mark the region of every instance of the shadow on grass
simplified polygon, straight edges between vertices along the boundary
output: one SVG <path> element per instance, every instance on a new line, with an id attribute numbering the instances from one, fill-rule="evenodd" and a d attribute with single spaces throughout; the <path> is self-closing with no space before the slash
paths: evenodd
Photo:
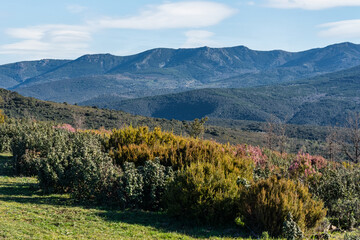
<path id="1" fill-rule="evenodd" d="M 79 207 L 102 210 L 97 214 L 106 221 L 117 222 L 124 222 L 124 223 L 140 225 L 154 228 L 162 232 L 174 232 L 198 238 L 223 237 L 241 237 L 248 238 L 248 234 L 241 234 L 239 230 L 235 225 L 224 227 L 214 227 L 202 225 L 194 225 L 194 223 L 176 219 L 170 217 L 164 213 L 158 212 L 133 211 L 129 210 L 122 211 L 115 207 L 101 206 L 87 202 L 79 202 L 72 199 L 67 195 L 55 194 L 50 195 L 44 194 L 39 189 L 38 184 L 29 178 L 13 177 L 11 165 L 11 157 L 0 156 L 0 176 L 2 177 L 0 183 L 0 201 L 15 202 L 25 204 L 43 204 L 56 206 L 73 207 Z"/>
<path id="2" fill-rule="evenodd" d="M 251 236 L 245 232 L 241 232 L 239 228 L 235 224 L 231 226 L 219 226 L 217 227 L 205 225 L 199 225 L 189 221 L 179 220 L 171 217 L 164 213 L 157 212 L 131 211 L 107 211 L 99 215 L 104 218 L 108 221 L 118 222 L 122 222 L 130 224 L 134 224 L 156 228 L 158 230 L 164 232 L 174 232 L 197 238 L 201 238 L 206 239 L 213 237 L 217 237 L 221 238 L 225 237 L 234 238 L 248 238 Z"/>
<path id="3" fill-rule="evenodd" d="M 7 155 L 2 155 L 4 154 L 0 155 L 0 176 L 13 176 L 14 170 L 13 171 L 12 157 Z"/>
<path id="4" fill-rule="evenodd" d="M 7 183 L 1 182 L 0 185 L 0 197 L 1 195 L 14 196 L 31 196 L 35 194 L 38 189 L 38 184 L 32 183 L 17 183 L 19 182 Z"/>

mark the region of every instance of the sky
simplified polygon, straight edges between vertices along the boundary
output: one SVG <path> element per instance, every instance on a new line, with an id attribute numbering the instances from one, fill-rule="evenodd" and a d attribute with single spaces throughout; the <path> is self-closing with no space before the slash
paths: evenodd
<path id="1" fill-rule="evenodd" d="M 329 45 L 342 42 L 360 43 L 360 0 L 213 0 L 203 1 L 181 0 L 73 0 L 2 0 L 0 11 L 0 64 L 29 60 L 36 60 L 49 58 L 58 59 L 75 59 L 85 54 L 108 53 L 121 56 L 135 54 L 150 49 L 162 47 L 171 48 L 190 48 L 206 46 L 213 47 L 227 47 L 243 45 L 255 50 L 267 50 L 280 49 L 288 51 L 300 51 Z"/>

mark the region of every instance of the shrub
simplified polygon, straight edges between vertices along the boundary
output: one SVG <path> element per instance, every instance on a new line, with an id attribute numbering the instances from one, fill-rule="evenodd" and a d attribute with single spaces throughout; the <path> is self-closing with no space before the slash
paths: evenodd
<path id="1" fill-rule="evenodd" d="M 189 167 L 181 170 L 169 187 L 166 195 L 167 207 L 169 213 L 176 216 L 190 219 L 197 222 L 214 223 L 218 224 L 228 222 L 233 222 L 236 216 L 236 197 L 240 194 L 241 186 L 236 184 L 238 177 L 249 177 L 248 172 L 252 173 L 252 168 L 249 160 L 245 159 L 238 164 L 244 169 L 233 169 L 230 171 L 221 161 L 216 163 L 202 162 L 197 162 L 191 163 Z"/>
<path id="2" fill-rule="evenodd" d="M 355 165 L 344 166 L 344 165 L 337 164 L 337 165 L 327 167 L 322 171 L 322 175 L 312 179 L 309 183 L 310 189 L 313 194 L 319 198 L 322 199 L 328 209 L 328 217 L 332 224 L 338 227 L 346 229 L 359 225 L 360 217 L 360 188 L 359 184 L 360 180 L 360 169 Z"/>
<path id="3" fill-rule="evenodd" d="M 285 179 L 278 179 L 275 177 L 268 178 L 270 179 L 261 180 L 250 187 L 242 197 L 240 201 L 241 203 L 240 213 L 246 218 L 245 222 L 250 226 L 257 226 L 255 230 L 259 232 L 266 231 L 273 236 L 279 236 L 282 232 L 282 227 L 288 214 L 292 213 L 293 219 L 303 232 L 314 227 L 326 216 L 326 210 L 324 210 L 322 202 L 314 200 L 306 187 L 301 184 Z"/>
<path id="4" fill-rule="evenodd" d="M 84 199 L 87 198 L 93 198 L 98 194 L 103 191 L 106 186 L 102 186 L 103 184 L 108 185 L 112 184 L 111 179 L 115 179 L 120 171 L 113 166 L 111 158 L 101 151 L 101 145 L 98 138 L 94 135 L 83 133 L 76 133 L 66 132 L 61 141 L 57 141 L 47 153 L 40 161 L 38 177 L 41 188 L 47 192 L 68 192 L 73 194 L 78 198 Z"/>
<path id="5" fill-rule="evenodd" d="M 7 118 L 5 114 L 4 114 L 2 109 L 0 109 L 0 124 L 6 123 L 5 122 Z"/>
<path id="6" fill-rule="evenodd" d="M 327 162 L 323 157 L 319 156 L 312 156 L 307 153 L 299 152 L 296 157 L 291 164 L 289 168 L 289 171 L 294 178 L 296 179 L 300 178 L 302 179 L 306 179 L 318 173 L 322 169 L 326 167 L 327 163 Z"/>
<path id="7" fill-rule="evenodd" d="M 160 128 L 155 128 L 154 131 L 149 131 L 147 127 L 143 127 L 135 128 L 129 127 L 121 130 L 114 130 L 108 141 L 105 145 L 105 147 L 115 161 L 117 165 L 121 166 L 126 162 L 134 162 L 136 166 L 143 166 L 146 160 L 158 158 L 162 165 L 168 166 L 172 166 L 174 170 L 181 169 L 188 166 L 192 163 L 197 162 L 213 162 L 215 163 L 219 161 L 228 162 L 235 162 L 227 165 L 232 168 L 242 157 L 236 155 L 236 148 L 232 146 L 220 144 L 213 141 L 209 141 L 178 136 L 167 132 L 162 132 Z"/>
<path id="8" fill-rule="evenodd" d="M 4 133 L 9 140 L 9 146 L 13 156 L 14 168 L 17 174 L 32 176 L 37 174 L 39 159 L 43 158 L 49 154 L 55 146 L 66 145 L 66 138 L 67 133 L 53 129 L 51 123 L 46 123 L 31 121 L 24 121 L 14 122 L 9 124 Z"/>
<path id="9" fill-rule="evenodd" d="M 293 240 L 305 238 L 304 237 L 303 233 L 300 228 L 293 219 L 293 218 L 290 212 L 289 212 L 286 220 L 283 224 L 282 232 L 282 236 L 286 238 L 288 240 Z"/>
<path id="10" fill-rule="evenodd" d="M 355 235 L 353 234 L 345 233 L 344 238 L 344 240 L 360 240 L 360 236 Z"/>
<path id="11" fill-rule="evenodd" d="M 164 195 L 169 183 L 174 179 L 174 173 L 171 167 L 166 167 L 161 165 L 158 160 L 153 161 L 146 161 L 144 166 L 135 167 L 134 163 L 125 163 L 123 169 L 123 174 L 121 180 L 121 186 L 119 190 L 120 198 L 123 206 L 129 208 L 139 208 L 147 210 L 158 210 L 164 208 Z"/>

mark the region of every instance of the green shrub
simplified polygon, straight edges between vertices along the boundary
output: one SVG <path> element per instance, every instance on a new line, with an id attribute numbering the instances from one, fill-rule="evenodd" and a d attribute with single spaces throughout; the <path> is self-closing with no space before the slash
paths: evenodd
<path id="1" fill-rule="evenodd" d="M 164 195 L 169 183 L 174 179 L 174 173 L 171 167 L 166 167 L 161 165 L 158 160 L 153 161 L 146 161 L 144 166 L 135 167 L 134 163 L 128 162 L 124 164 L 123 170 L 123 174 L 121 178 L 121 184 L 119 190 L 120 197 L 123 206 L 129 208 L 139 208 L 147 210 L 158 210 L 164 208 Z"/>
<path id="2" fill-rule="evenodd" d="M 309 183 L 310 189 L 313 194 L 319 198 L 322 199 L 325 205 L 328 209 L 328 217 L 332 224 L 340 228 L 347 229 L 360 225 L 360 188 L 359 184 L 360 180 L 360 169 L 355 165 L 343 165 L 337 164 L 337 165 L 328 167 L 322 171 L 322 175 L 312 179 Z"/>
<path id="3" fill-rule="evenodd" d="M 261 235 L 261 239 L 265 240 L 269 240 L 270 238 L 269 233 L 267 232 L 263 232 Z"/>
<path id="4" fill-rule="evenodd" d="M 143 187 L 143 209 L 150 210 L 156 210 L 164 208 L 164 195 L 167 188 L 170 182 L 174 181 L 174 173 L 171 167 L 162 166 L 158 160 L 153 161 L 147 161 L 143 167 L 139 167 L 139 171 L 143 177 L 144 184 Z"/>
<path id="5" fill-rule="evenodd" d="M 282 236 L 286 238 L 288 240 L 293 240 L 305 238 L 304 237 L 303 233 L 300 228 L 293 219 L 293 218 L 290 212 L 289 212 L 286 220 L 283 224 L 282 232 Z"/>
<path id="6" fill-rule="evenodd" d="M 62 141 L 57 141 L 48 152 L 40 161 L 38 172 L 39 183 L 42 189 L 47 192 L 68 192 L 73 194 L 78 198 L 84 199 L 89 198 L 95 198 L 106 188 L 110 187 L 117 178 L 120 170 L 113 166 L 111 158 L 106 154 L 101 151 L 101 145 L 97 136 L 85 133 L 73 133 L 67 132 L 67 135 L 63 135 Z"/>
<path id="7" fill-rule="evenodd" d="M 244 160 L 240 163 L 243 169 L 233 169 L 229 171 L 225 164 L 220 161 L 216 163 L 202 162 L 197 162 L 191 163 L 189 167 L 181 170 L 169 187 L 166 196 L 167 206 L 168 212 L 172 215 L 190 219 L 193 221 L 220 224 L 220 223 L 233 222 L 236 216 L 236 197 L 240 194 L 242 187 L 236 183 L 238 177 L 249 177 L 248 172 L 252 173 L 252 166 L 248 160 Z"/>
<path id="8" fill-rule="evenodd" d="M 39 162 L 40 159 L 43 158 L 49 154 L 55 146 L 66 145 L 67 132 L 53 130 L 51 123 L 46 123 L 22 120 L 24 121 L 15 121 L 6 127 L 3 132 L 7 137 L 13 157 L 14 168 L 17 174 L 32 176 L 37 174 Z"/>
<path id="9" fill-rule="evenodd" d="M 240 199 L 240 212 L 245 218 L 248 226 L 257 226 L 253 229 L 258 232 L 267 231 L 273 236 L 279 236 L 282 232 L 282 227 L 289 213 L 293 216 L 293 219 L 302 231 L 306 232 L 307 230 L 315 227 L 326 215 L 326 210 L 324 210 L 322 202 L 314 200 L 306 187 L 301 184 L 285 179 L 278 179 L 275 177 L 271 177 L 271 178 L 259 181 L 252 185 Z"/>
<path id="10" fill-rule="evenodd" d="M 124 171 L 123 175 L 121 179 L 122 180 L 119 195 L 120 193 L 120 197 L 123 207 L 135 208 L 140 206 L 143 202 L 142 196 L 143 190 L 144 180 L 143 182 L 143 177 L 135 166 L 134 163 L 129 162 L 125 162 L 123 166 L 123 171 Z"/>
<path id="11" fill-rule="evenodd" d="M 344 236 L 344 240 L 360 240 L 360 236 L 359 236 L 352 234 L 346 233 Z"/>

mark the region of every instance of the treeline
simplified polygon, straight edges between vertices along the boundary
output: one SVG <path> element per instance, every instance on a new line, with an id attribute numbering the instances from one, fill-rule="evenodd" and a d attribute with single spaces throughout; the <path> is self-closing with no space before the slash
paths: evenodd
<path id="1" fill-rule="evenodd" d="M 254 236 L 269 234 L 274 237 L 281 236 L 291 239 L 304 237 L 319 233 L 326 235 L 331 224 L 340 229 L 350 229 L 360 224 L 360 213 L 359 204 L 360 190 L 358 184 L 360 180 L 360 170 L 357 164 L 328 161 L 319 156 L 314 156 L 301 152 L 297 154 L 282 153 L 248 145 L 237 145 L 221 144 L 211 141 L 175 135 L 157 128 L 151 131 L 146 127 L 128 127 L 111 131 L 103 130 L 86 130 L 76 129 L 69 125 L 58 125 L 47 122 L 7 119 L 0 127 L 1 151 L 12 151 L 14 172 L 19 175 L 37 176 L 40 188 L 46 193 L 69 193 L 73 198 L 90 203 L 110 204 L 122 208 L 144 209 L 154 211 L 165 211 L 176 217 L 188 219 L 196 223 L 217 224 L 238 224 L 241 231 L 245 230 Z"/>
<path id="2" fill-rule="evenodd" d="M 298 150 L 311 152 L 315 152 L 324 156 L 330 160 L 347 160 L 358 164 L 360 160 L 360 113 L 354 112 L 347 114 L 346 122 L 343 127 L 331 126 L 326 127 L 326 132 L 324 132 L 321 141 L 305 141 L 305 143 L 299 145 L 299 142 L 295 142 L 289 137 L 292 126 L 286 124 L 275 118 L 270 119 L 263 128 L 264 134 L 265 146 L 269 149 L 281 152 L 294 152 Z"/>

